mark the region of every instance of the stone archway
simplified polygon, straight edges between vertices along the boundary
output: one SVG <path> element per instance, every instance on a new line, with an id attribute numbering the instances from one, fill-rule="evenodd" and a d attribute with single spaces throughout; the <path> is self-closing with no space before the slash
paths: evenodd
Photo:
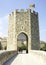
<path id="1" fill-rule="evenodd" d="M 28 52 L 28 36 L 24 33 L 23 32 L 19 34 L 17 38 L 17 49 L 20 53 L 21 50 L 21 53 L 24 49 L 26 52 L 27 54 Z"/>
<path id="2" fill-rule="evenodd" d="M 8 37 L 7 46 L 7 50 L 16 50 L 17 52 L 17 48 L 18 44 L 17 46 L 18 42 L 17 39 L 18 41 L 17 37 L 18 38 L 20 34 L 19 33 L 23 32 L 26 37 L 27 41 L 28 40 L 27 44 L 28 42 L 27 47 L 28 45 L 27 49 L 28 47 L 28 52 L 30 52 L 30 50 L 39 50 L 40 48 L 40 43 L 39 36 L 39 32 L 38 19 L 38 13 L 34 11 L 32 12 L 31 13 L 31 9 L 29 9 L 25 11 L 20 10 L 22 11 L 18 10 L 19 11 L 16 10 L 10 14 L 9 15 L 9 19 L 8 32 Z M 20 41 L 22 41 L 21 39 Z M 34 14 L 35 14 L 35 15 L 34 16 Z M 28 38 L 28 39 L 27 40 L 27 38 Z"/>

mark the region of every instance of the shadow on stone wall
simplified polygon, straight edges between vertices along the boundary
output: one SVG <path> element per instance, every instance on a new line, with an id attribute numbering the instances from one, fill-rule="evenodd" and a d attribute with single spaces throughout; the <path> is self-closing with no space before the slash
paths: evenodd
<path id="1" fill-rule="evenodd" d="M 0 65 L 2 65 L 8 60 L 12 57 L 18 54 L 17 51 L 6 51 L 0 54 Z"/>

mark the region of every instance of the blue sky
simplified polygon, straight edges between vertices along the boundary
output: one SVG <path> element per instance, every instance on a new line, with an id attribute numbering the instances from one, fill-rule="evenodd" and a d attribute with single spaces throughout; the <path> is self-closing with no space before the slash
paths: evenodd
<path id="1" fill-rule="evenodd" d="M 35 6 L 34 10 L 39 13 L 39 24 L 40 36 L 40 40 L 45 41 L 46 41 L 46 0 L 1 0 L 0 3 L 0 36 L 4 37 L 2 36 L 8 36 L 8 14 L 15 10 L 16 9 L 22 9 L 20 8 L 26 9 L 30 8 L 29 5 L 30 4 L 35 4 Z"/>

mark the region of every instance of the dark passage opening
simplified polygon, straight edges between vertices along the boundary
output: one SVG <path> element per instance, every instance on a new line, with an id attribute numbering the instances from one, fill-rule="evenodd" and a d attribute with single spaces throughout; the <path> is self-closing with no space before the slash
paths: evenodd
<path id="1" fill-rule="evenodd" d="M 28 53 L 28 36 L 24 33 L 20 33 L 17 38 L 17 49 L 19 53 Z"/>

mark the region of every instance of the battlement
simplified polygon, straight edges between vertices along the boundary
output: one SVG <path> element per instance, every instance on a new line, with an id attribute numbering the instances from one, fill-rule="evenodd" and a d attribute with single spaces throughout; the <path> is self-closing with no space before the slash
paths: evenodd
<path id="1" fill-rule="evenodd" d="M 37 14 L 37 11 L 36 13 L 33 9 L 33 11 L 30 9 L 17 9 L 14 11 L 19 12 L 29 12 L 30 11 L 32 13 Z"/>
<path id="2" fill-rule="evenodd" d="M 38 12 L 35 12 L 34 10 L 30 13 L 38 15 Z"/>
<path id="3" fill-rule="evenodd" d="M 17 9 L 14 11 L 19 12 L 26 12 L 30 9 Z"/>
<path id="4" fill-rule="evenodd" d="M 38 50 L 40 49 L 39 36 L 39 32 L 38 19 L 38 14 L 37 16 L 38 13 L 31 9 L 16 9 L 9 15 L 10 17 L 9 18 L 9 22 L 8 35 L 8 42 L 7 46 L 8 44 L 7 49 L 10 50 L 15 50 L 20 51 L 18 49 L 20 44 L 21 46 L 22 44 L 22 43 L 26 45 L 28 48 L 26 48 L 27 50 L 25 51 L 28 51 L 32 49 L 33 51 L 33 49 Z M 25 37 L 24 35 L 24 39 L 27 39 L 25 40 L 27 41 L 23 40 L 22 42 L 22 38 L 20 41 L 18 40 L 19 36 L 19 34 L 23 34 L 22 37 L 23 39 L 23 35 L 27 34 L 26 35 Z M 20 35 L 20 37 L 21 37 L 21 36 Z M 37 41 L 36 42 L 36 40 L 37 40 Z"/>
<path id="5" fill-rule="evenodd" d="M 14 12 L 19 13 L 26 13 L 31 12 L 29 13 L 36 14 L 37 16 L 38 12 L 35 12 L 33 9 L 33 11 L 30 9 L 18 9 L 14 10 L 10 15 L 9 13 L 10 16 L 14 14 Z"/>

